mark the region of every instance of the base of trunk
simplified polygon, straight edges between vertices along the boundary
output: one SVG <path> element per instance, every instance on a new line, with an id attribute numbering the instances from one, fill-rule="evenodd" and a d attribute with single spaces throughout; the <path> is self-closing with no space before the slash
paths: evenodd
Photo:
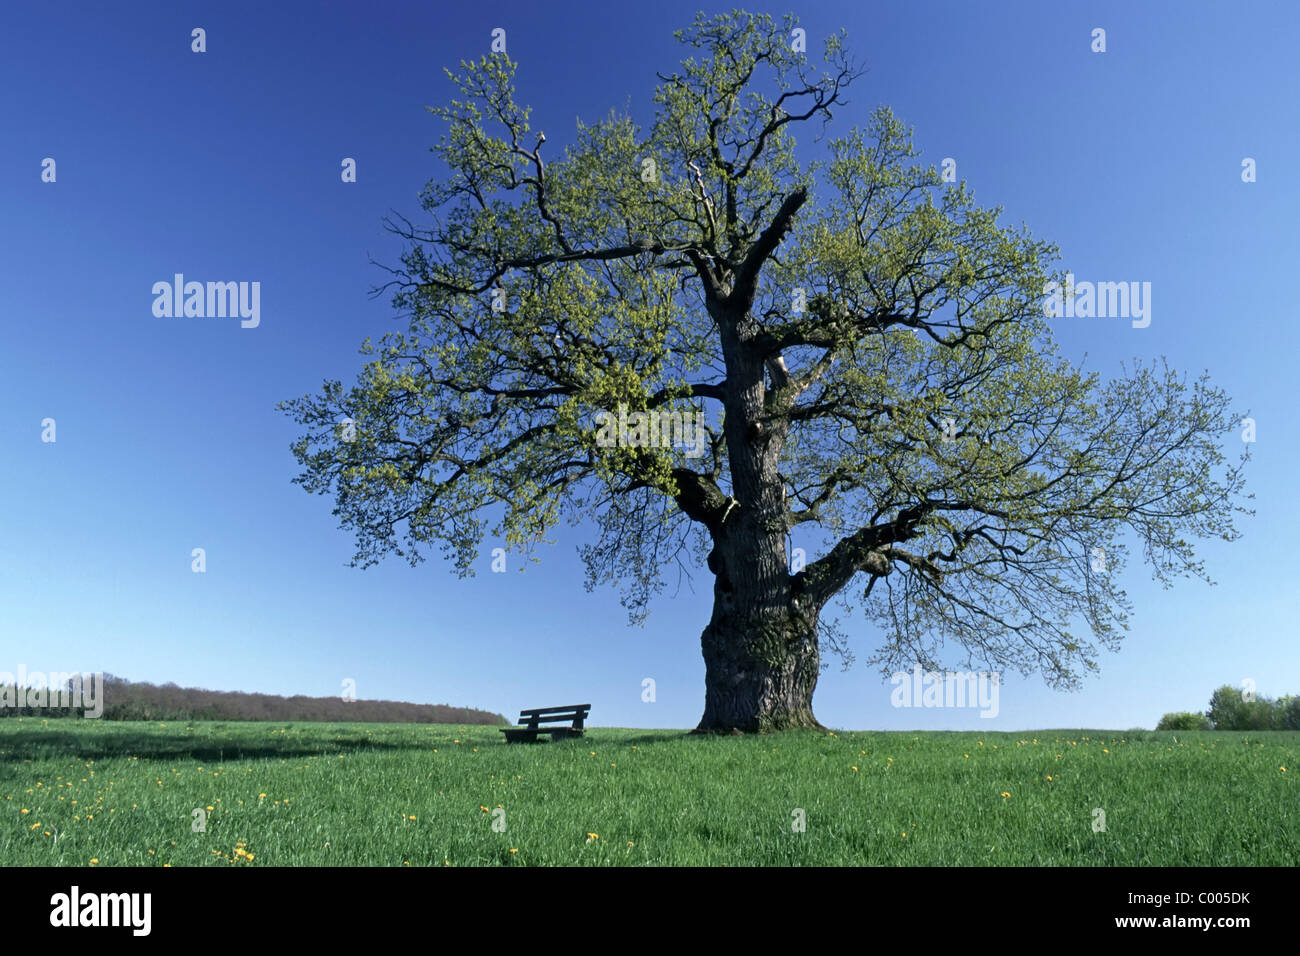
<path id="1" fill-rule="evenodd" d="M 820 668 L 815 628 L 793 615 L 774 622 L 728 619 L 712 621 L 702 634 L 702 649 L 706 664 L 706 701 L 704 714 L 694 733 L 709 734 L 769 733 L 795 729 L 827 729 L 813 715 L 812 698 Z"/>
<path id="2" fill-rule="evenodd" d="M 787 730 L 804 729 L 812 729 L 822 731 L 830 730 L 818 722 L 812 714 L 808 713 L 807 718 L 785 723 L 778 721 L 769 721 L 765 726 L 760 724 L 754 725 L 759 729 L 743 730 L 738 727 L 723 728 L 719 727 L 706 727 L 702 724 L 689 732 L 691 735 L 742 736 L 748 733 L 773 733 Z"/>

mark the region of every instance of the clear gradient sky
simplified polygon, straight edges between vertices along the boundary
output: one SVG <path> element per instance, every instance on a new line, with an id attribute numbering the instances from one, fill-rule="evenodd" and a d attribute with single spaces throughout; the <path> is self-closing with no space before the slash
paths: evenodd
<path id="1" fill-rule="evenodd" d="M 671 32 L 688 24 L 699 3 L 7 3 L 0 19 L 0 643 L 0 669 L 106 671 L 135 680 L 282 694 L 334 695 L 350 677 L 361 697 L 474 706 L 514 715 L 520 708 L 591 701 L 595 725 L 691 728 L 702 714 L 704 669 L 698 641 L 712 604 L 708 572 L 659 602 L 643 630 L 630 628 L 615 591 L 586 592 L 576 548 L 584 534 L 567 527 L 526 573 L 489 574 L 488 541 L 477 579 L 460 581 L 436 555 L 415 570 L 397 559 L 364 571 L 346 567 L 355 546 L 330 514 L 332 502 L 293 486 L 295 425 L 274 407 L 333 378 L 354 381 L 360 343 L 401 325 L 386 299 L 368 296 L 402 248 L 380 225 L 389 209 L 416 217 L 420 188 L 442 172 L 428 150 L 442 130 L 425 108 L 452 96 L 442 68 L 488 53 L 492 28 L 505 28 L 519 93 L 557 154 L 581 118 L 628 106 L 648 122 L 656 70 L 669 71 L 684 54 Z M 1055 319 L 1062 352 L 1109 377 L 1125 359 L 1160 357 L 1193 375 L 1205 369 L 1258 423 L 1247 480 L 1258 515 L 1241 521 L 1242 540 L 1202 548 L 1215 588 L 1191 579 L 1163 591 L 1135 557 L 1124 577 L 1135 611 L 1126 642 L 1077 693 L 1052 692 L 1038 677 L 1005 679 L 996 720 L 969 710 L 894 709 L 882 674 L 829 662 L 814 699 L 817 716 L 831 728 L 1150 728 L 1166 710 L 1203 709 L 1214 686 L 1253 678 L 1261 694 L 1300 693 L 1296 574 L 1300 513 L 1294 488 L 1300 438 L 1295 402 L 1300 203 L 1300 4 L 1233 2 L 1102 3 L 832 2 L 755 8 L 798 13 L 815 52 L 824 34 L 847 27 L 849 47 L 868 68 L 835 123 L 844 130 L 886 103 L 911 127 L 927 161 L 953 157 L 978 201 L 1061 246 L 1062 262 L 1081 279 L 1152 283 L 1152 323 L 1139 330 L 1123 319 Z M 259 280 L 262 321 L 155 318 L 151 286 L 178 273 L 199 281 Z M 850 626 L 861 659 L 879 638 L 864 622 Z M 358 182 L 340 182 L 342 157 L 357 159 Z M 191 28 L 206 29 L 207 53 L 191 53 Z M 193 548 L 206 549 L 207 572 L 191 573 Z M 43 158 L 56 159 L 57 182 L 41 182 Z M 1093 28 L 1106 29 L 1106 53 L 1091 52 Z M 1257 160 L 1257 182 L 1242 182 L 1243 158 Z M 57 442 L 41 441 L 44 418 L 56 420 Z M 656 680 L 656 702 L 642 702 L 643 678 Z"/>

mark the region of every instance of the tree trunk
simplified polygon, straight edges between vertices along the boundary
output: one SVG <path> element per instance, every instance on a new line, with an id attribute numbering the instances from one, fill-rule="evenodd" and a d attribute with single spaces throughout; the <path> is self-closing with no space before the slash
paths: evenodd
<path id="1" fill-rule="evenodd" d="M 702 651 L 706 666 L 706 708 L 696 732 L 768 732 L 796 728 L 822 728 L 813 715 L 812 700 L 820 665 L 817 631 L 818 612 L 805 600 L 794 595 L 785 552 L 785 534 L 764 529 L 762 520 L 740 514 L 729 523 L 729 533 L 716 543 L 708 563 L 715 574 L 713 617 L 702 635 Z"/>
<path id="2" fill-rule="evenodd" d="M 819 610 L 804 596 L 795 596 L 786 551 L 789 523 L 784 482 L 777 470 L 789 423 L 784 417 L 794 393 L 768 393 L 764 383 L 764 356 L 751 342 L 757 327 L 747 315 L 747 301 L 736 314 L 713 306 L 722 335 L 727 371 L 724 428 L 732 489 L 722 515 L 709 526 L 714 545 L 707 564 L 715 576 L 713 617 L 701 636 L 706 669 L 706 708 L 696 732 L 765 732 L 821 726 L 813 716 L 812 699 L 819 672 L 817 624 Z M 784 365 L 772 368 L 773 377 L 785 377 Z M 750 341 L 741 341 L 742 325 Z"/>
<path id="3" fill-rule="evenodd" d="M 762 733 L 797 728 L 821 728 L 813 713 L 812 700 L 820 668 L 816 628 L 794 612 L 779 620 L 746 614 L 742 609 L 720 609 L 721 601 L 717 602 L 712 620 L 702 634 L 702 650 L 706 665 L 706 698 L 704 714 L 695 732 L 699 733 L 752 732 Z"/>

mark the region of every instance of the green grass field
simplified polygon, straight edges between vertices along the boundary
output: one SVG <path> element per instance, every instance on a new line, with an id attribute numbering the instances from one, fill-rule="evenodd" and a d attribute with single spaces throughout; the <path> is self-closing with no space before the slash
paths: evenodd
<path id="1" fill-rule="evenodd" d="M 77 866 L 546 865 L 1295 865 L 1300 862 L 1300 733 L 1041 731 L 1033 733 L 793 733 L 761 737 L 692 738 L 679 731 L 593 729 L 581 741 L 506 746 L 495 728 L 430 725 L 110 722 L 0 719 L 0 864 Z M 194 809 L 206 813 L 206 832 L 194 832 Z M 1094 831 L 1094 807 L 1105 811 L 1105 832 Z"/>

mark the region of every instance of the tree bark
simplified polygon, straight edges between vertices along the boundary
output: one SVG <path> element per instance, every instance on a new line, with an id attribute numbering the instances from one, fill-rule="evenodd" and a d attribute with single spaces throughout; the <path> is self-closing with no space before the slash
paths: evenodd
<path id="1" fill-rule="evenodd" d="M 764 619 L 736 608 L 723 609 L 721 600 L 716 603 L 713 618 L 702 634 L 702 650 L 706 665 L 706 708 L 695 733 L 763 733 L 798 728 L 824 728 L 816 719 L 811 705 L 820 667 L 816 627 L 795 613 L 780 619 Z"/>
<path id="2" fill-rule="evenodd" d="M 740 291 L 742 302 L 725 308 L 715 302 L 713 311 L 720 328 L 728 372 L 724 389 L 725 433 L 733 495 L 708 524 L 714 544 L 707 563 L 715 576 L 713 617 L 701 636 L 706 669 L 706 708 L 696 732 L 766 732 L 820 726 L 813 715 L 812 700 L 820 665 L 816 625 L 821 606 L 804 590 L 796 591 L 786 554 L 789 515 L 778 465 L 788 429 L 789 395 L 764 388 L 765 356 L 753 342 L 758 326 L 745 315 L 753 289 Z M 799 203 L 792 200 L 785 204 L 795 210 Z M 783 368 L 772 371 L 779 378 Z"/>
<path id="3" fill-rule="evenodd" d="M 700 639 L 706 667 L 706 703 L 697 733 L 755 732 L 762 733 L 797 728 L 821 728 L 812 711 L 812 700 L 820 669 L 817 625 L 819 609 L 808 596 L 795 592 L 786 557 L 784 527 L 736 506 L 723 524 L 708 562 L 715 576 L 713 614 Z"/>

